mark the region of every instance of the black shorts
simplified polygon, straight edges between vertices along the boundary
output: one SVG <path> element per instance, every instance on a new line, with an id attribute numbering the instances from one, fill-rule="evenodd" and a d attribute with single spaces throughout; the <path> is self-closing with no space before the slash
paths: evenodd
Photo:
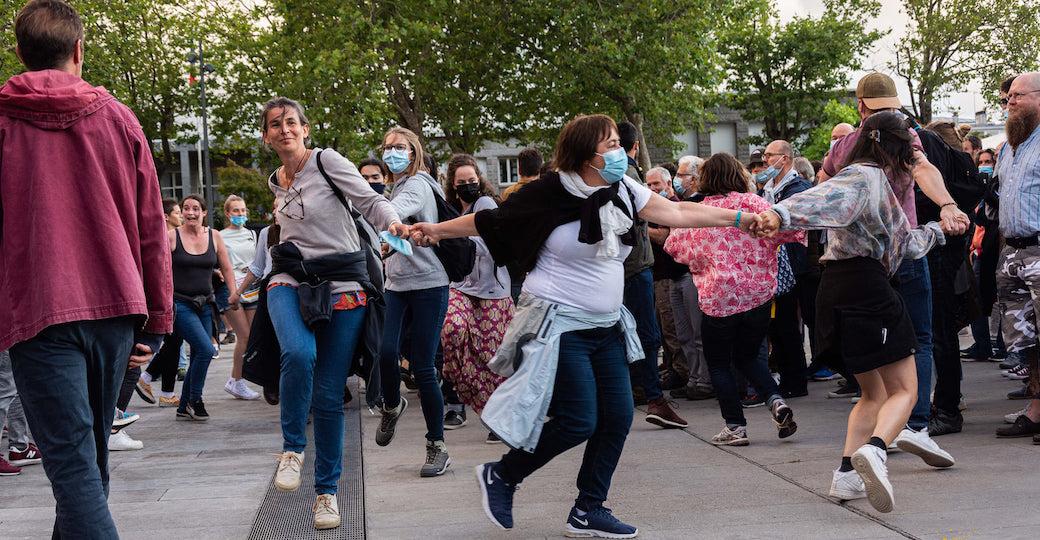
<path id="1" fill-rule="evenodd" d="M 895 362 L 914 354 L 917 346 L 916 334 L 901 297 L 892 286 L 883 265 L 875 259 L 861 257 L 827 263 L 822 273 L 816 305 L 816 322 L 817 360 L 833 368 L 846 368 L 854 374 L 864 373 Z"/>

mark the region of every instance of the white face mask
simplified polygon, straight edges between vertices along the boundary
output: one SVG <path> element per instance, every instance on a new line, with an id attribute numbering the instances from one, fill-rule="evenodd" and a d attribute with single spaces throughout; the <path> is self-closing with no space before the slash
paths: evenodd
<path id="1" fill-rule="evenodd" d="M 832 149 L 840 139 L 833 139 L 835 140 L 831 140 L 830 143 L 829 148 Z"/>

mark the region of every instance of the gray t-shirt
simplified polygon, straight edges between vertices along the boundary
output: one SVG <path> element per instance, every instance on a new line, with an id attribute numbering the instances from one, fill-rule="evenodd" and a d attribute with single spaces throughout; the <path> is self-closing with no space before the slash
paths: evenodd
<path id="1" fill-rule="evenodd" d="M 318 170 L 316 158 L 321 153 L 322 165 L 333 182 L 343 193 L 351 204 L 360 211 L 364 218 L 379 230 L 386 230 L 391 224 L 402 221 L 387 199 L 374 191 L 362 177 L 354 164 L 333 149 L 314 149 L 301 171 L 297 173 L 293 184 L 287 189 L 280 188 L 274 174 L 269 180 L 269 187 L 276 196 L 282 197 L 284 203 L 277 209 L 281 242 L 294 242 L 305 259 L 354 252 L 361 249 L 359 236 L 353 221 Z M 361 289 L 357 282 L 332 282 L 332 292 L 337 293 Z M 296 286 L 296 280 L 284 273 L 272 277 L 271 284 L 281 283 Z"/>
<path id="2" fill-rule="evenodd" d="M 386 259 L 387 278 L 385 288 L 392 291 L 400 292 L 447 286 L 449 282 L 446 272 L 432 248 L 413 246 L 413 255 L 394 254 Z M 414 176 L 398 179 L 390 199 L 390 203 L 401 219 L 407 221 L 435 223 L 438 221 L 437 208 L 434 191 L 444 198 L 444 193 L 439 183 L 426 173 L 421 171 Z"/>

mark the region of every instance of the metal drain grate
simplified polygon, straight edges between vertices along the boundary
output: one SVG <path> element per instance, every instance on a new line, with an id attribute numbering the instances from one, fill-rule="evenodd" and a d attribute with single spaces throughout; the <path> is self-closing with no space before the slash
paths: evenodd
<path id="1" fill-rule="evenodd" d="M 337 497 L 342 524 L 339 528 L 321 531 L 314 530 L 312 508 L 315 498 L 313 468 L 314 450 L 312 429 L 308 425 L 308 442 L 300 489 L 290 493 L 277 491 L 272 482 L 256 515 L 248 540 L 364 540 L 366 536 L 362 453 L 361 449 L 360 402 L 365 397 L 358 392 L 357 383 L 351 382 L 350 389 L 354 398 L 345 410 L 345 434 L 343 460 L 343 472 L 339 480 Z"/>

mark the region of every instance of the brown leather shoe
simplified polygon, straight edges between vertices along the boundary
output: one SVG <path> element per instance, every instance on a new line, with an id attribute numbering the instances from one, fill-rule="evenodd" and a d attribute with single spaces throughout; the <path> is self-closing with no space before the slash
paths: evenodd
<path id="1" fill-rule="evenodd" d="M 669 402 L 662 397 L 648 403 L 646 421 L 667 429 L 675 429 L 688 427 L 688 423 L 676 413 Z"/>

